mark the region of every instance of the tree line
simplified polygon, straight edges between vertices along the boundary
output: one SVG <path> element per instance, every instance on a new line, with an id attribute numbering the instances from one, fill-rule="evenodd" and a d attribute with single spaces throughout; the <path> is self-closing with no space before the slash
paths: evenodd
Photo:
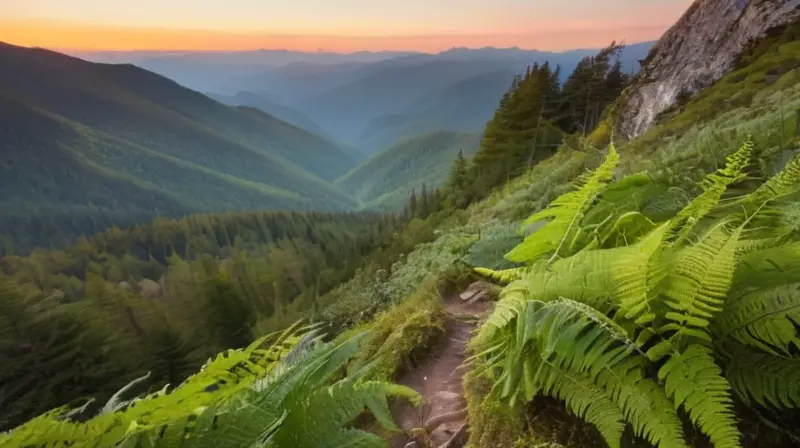
<path id="1" fill-rule="evenodd" d="M 479 149 L 471 160 L 466 159 L 461 152 L 453 163 L 448 181 L 441 191 L 423 192 L 420 198 L 413 192 L 406 209 L 406 213 L 425 215 L 434 211 L 419 206 L 422 201 L 433 202 L 437 208 L 462 208 L 485 197 L 492 189 L 521 174 L 538 162 L 553 155 L 569 136 L 580 135 L 586 136 L 602 125 L 605 112 L 631 81 L 631 76 L 625 73 L 619 56 L 623 46 L 613 42 L 595 55 L 583 58 L 563 84 L 559 82 L 561 69 L 547 63 L 530 65 L 525 73 L 515 77 L 509 89 L 500 100 L 493 118 L 487 123 Z"/>

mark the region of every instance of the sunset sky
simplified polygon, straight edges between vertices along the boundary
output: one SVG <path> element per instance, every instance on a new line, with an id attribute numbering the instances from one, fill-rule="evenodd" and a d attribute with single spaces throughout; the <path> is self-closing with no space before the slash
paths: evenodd
<path id="1" fill-rule="evenodd" d="M 245 50 L 264 48 L 281 48 L 310 51 L 406 50 L 437 51 L 453 47 L 514 46 L 547 50 L 600 47 L 612 40 L 634 43 L 658 38 L 688 7 L 692 0 L 336 0 L 0 0 L 0 41 L 18 45 L 77 50 Z"/>

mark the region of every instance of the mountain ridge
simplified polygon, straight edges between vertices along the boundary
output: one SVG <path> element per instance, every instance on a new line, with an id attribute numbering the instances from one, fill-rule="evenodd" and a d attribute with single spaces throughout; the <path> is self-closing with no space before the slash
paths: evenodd
<path id="1" fill-rule="evenodd" d="M 23 222 L 47 207 L 88 207 L 94 217 L 83 231 L 92 233 L 112 224 L 132 224 L 161 215 L 180 216 L 188 213 L 246 209 L 347 210 L 356 209 L 358 203 L 331 182 L 355 165 L 357 160 L 332 142 L 262 112 L 223 105 L 170 79 L 129 64 L 95 64 L 47 50 L 0 44 L 0 65 L 16 68 L 12 71 L 0 71 L 0 104 L 5 118 L 0 151 L 6 161 L 0 169 L 8 181 L 0 184 L 5 209 L 12 201 L 20 212 L 0 221 L 0 234 L 19 232 L 14 223 Z M 80 226 L 70 224 L 71 233 L 55 238 L 60 241 L 79 235 Z M 42 243 L 49 244 L 47 232 L 41 232 Z"/>

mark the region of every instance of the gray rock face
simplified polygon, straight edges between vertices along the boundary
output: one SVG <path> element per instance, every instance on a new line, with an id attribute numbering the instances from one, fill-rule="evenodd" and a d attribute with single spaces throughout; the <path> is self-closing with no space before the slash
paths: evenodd
<path id="1" fill-rule="evenodd" d="M 696 0 L 679 21 L 667 31 L 652 50 L 620 106 L 616 130 L 628 139 L 642 134 L 651 125 L 657 115 L 675 103 L 680 94 L 694 94 L 711 85 L 733 68 L 739 55 L 749 41 L 764 36 L 769 29 L 794 21 L 800 16 L 800 0 Z"/>

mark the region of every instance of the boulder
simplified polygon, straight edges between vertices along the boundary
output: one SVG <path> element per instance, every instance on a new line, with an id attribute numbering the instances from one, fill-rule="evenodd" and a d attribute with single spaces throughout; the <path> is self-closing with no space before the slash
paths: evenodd
<path id="1" fill-rule="evenodd" d="M 460 295 L 461 300 L 466 301 L 472 303 L 486 297 L 491 286 L 490 284 L 484 281 L 478 281 L 473 283 L 463 291 Z"/>
<path id="2" fill-rule="evenodd" d="M 160 296 L 162 289 L 158 282 L 148 279 L 143 279 L 137 283 L 138 288 L 142 297 L 147 298 L 156 298 Z"/>

